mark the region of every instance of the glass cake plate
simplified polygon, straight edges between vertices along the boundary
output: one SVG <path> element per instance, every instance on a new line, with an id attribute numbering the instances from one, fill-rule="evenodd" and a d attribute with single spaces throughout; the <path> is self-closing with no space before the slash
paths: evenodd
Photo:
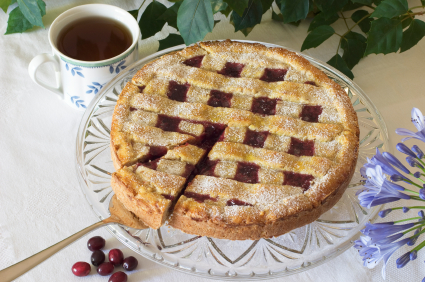
<path id="1" fill-rule="evenodd" d="M 317 266 L 337 256 L 353 245 L 353 240 L 357 239 L 360 231 L 366 222 L 373 219 L 379 211 L 379 207 L 368 209 L 361 207 L 355 194 L 361 187 L 362 180 L 359 171 L 366 158 L 373 156 L 377 147 L 388 151 L 388 136 L 386 126 L 379 112 L 364 92 L 346 76 L 329 65 L 308 56 L 300 54 L 342 86 L 349 96 L 359 119 L 360 133 L 360 151 L 355 173 L 349 186 L 339 202 L 330 210 L 313 223 L 297 229 L 276 238 L 269 239 L 236 241 L 189 235 L 165 225 L 157 230 L 148 229 L 140 230 L 114 225 L 106 227 L 116 238 L 133 251 L 155 262 L 182 272 L 207 278 L 230 280 L 258 280 L 275 278 L 295 274 Z M 113 193 L 110 183 L 110 177 L 114 169 L 110 154 L 110 129 L 113 111 L 118 97 L 123 87 L 142 66 L 164 54 L 185 48 L 184 44 L 150 55 L 128 67 L 102 88 L 87 109 L 80 124 L 76 142 L 76 169 L 81 188 L 91 206 L 100 219 L 109 217 L 108 205 Z M 280 47 L 282 46 L 259 42 L 269 47 Z"/>

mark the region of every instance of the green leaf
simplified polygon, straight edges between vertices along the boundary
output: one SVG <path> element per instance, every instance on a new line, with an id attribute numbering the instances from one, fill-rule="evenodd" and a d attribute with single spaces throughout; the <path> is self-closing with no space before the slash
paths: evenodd
<path id="1" fill-rule="evenodd" d="M 245 10 L 248 6 L 249 2 L 249 0 L 224 0 L 230 7 L 233 11 L 234 11 L 240 16 L 242 16 Z"/>
<path id="2" fill-rule="evenodd" d="M 403 32 L 402 42 L 400 48 L 400 52 L 403 52 L 408 50 L 418 43 L 425 35 L 425 22 L 422 21 L 417 19 L 414 19 L 407 30 Z"/>
<path id="3" fill-rule="evenodd" d="M 36 26 L 39 26 L 44 28 L 44 25 L 42 21 L 42 12 L 40 8 L 37 0 L 17 0 L 18 5 L 22 13 L 28 21 L 32 24 Z"/>
<path id="4" fill-rule="evenodd" d="M 183 39 L 180 35 L 176 34 L 168 34 L 170 35 L 166 38 L 161 40 L 159 40 L 159 47 L 158 51 L 159 51 L 175 46 L 182 44 L 184 44 L 184 40 Z"/>
<path id="5" fill-rule="evenodd" d="M 299 20 L 305 19 L 308 13 L 309 9 L 309 0 L 280 0 L 280 9 L 285 23 L 295 22 Z"/>
<path id="6" fill-rule="evenodd" d="M 222 0 L 211 0 L 211 1 L 212 6 L 213 14 L 215 14 L 222 11 L 226 10 L 228 6 L 228 4 Z"/>
<path id="7" fill-rule="evenodd" d="M 327 63 L 343 73 L 344 74 L 351 79 L 355 78 L 353 74 L 343 59 L 339 54 L 336 54 L 335 56 L 330 59 Z"/>
<path id="8" fill-rule="evenodd" d="M 371 17 L 382 18 L 380 17 L 392 18 L 398 16 L 407 12 L 408 10 L 408 5 L 407 0 L 384 0 L 378 5 L 373 13 L 372 13 Z"/>
<path id="9" fill-rule="evenodd" d="M 138 11 L 140 10 L 136 9 L 136 10 L 127 11 L 137 20 L 138 15 Z"/>
<path id="10" fill-rule="evenodd" d="M 351 2 L 356 3 L 362 4 L 365 5 L 372 5 L 373 1 L 371 0 L 351 0 Z"/>
<path id="11" fill-rule="evenodd" d="M 358 10 L 352 14 L 351 18 L 354 22 L 358 23 L 358 25 L 363 32 L 366 33 L 370 30 L 372 19 L 368 17 L 366 17 L 370 14 L 365 10 Z M 361 19 L 361 23 L 360 21 Z"/>
<path id="12" fill-rule="evenodd" d="M 279 21 L 279 22 L 283 22 L 283 18 L 282 14 L 278 13 L 280 14 L 275 13 L 273 9 L 272 12 L 272 20 Z"/>
<path id="13" fill-rule="evenodd" d="M 229 16 L 229 15 L 233 10 L 230 6 L 226 6 L 228 7 L 224 10 L 220 12 L 227 17 Z"/>
<path id="14" fill-rule="evenodd" d="M 168 25 L 177 29 L 177 17 L 179 8 L 181 4 L 180 2 L 177 2 L 166 10 L 159 18 L 161 20 L 165 20 L 168 24 Z"/>
<path id="15" fill-rule="evenodd" d="M 341 47 L 344 51 L 342 58 L 346 63 L 348 68 L 351 69 L 357 64 L 363 56 L 366 48 L 366 38 L 362 35 L 358 33 L 350 31 L 349 33 L 344 36 L 344 38 L 341 38 Z"/>
<path id="16" fill-rule="evenodd" d="M 339 17 L 337 13 L 335 12 L 331 13 L 327 13 L 321 12 L 319 14 L 315 16 L 309 26 L 308 31 L 314 30 L 316 28 L 323 25 L 329 25 L 333 23 L 339 19 Z"/>
<path id="17" fill-rule="evenodd" d="M 214 22 L 212 8 L 210 0 L 184 0 L 178 12 L 177 23 L 178 28 L 184 40 L 186 45 L 194 43 L 203 39 L 208 32 L 211 32 L 214 26 Z"/>
<path id="18" fill-rule="evenodd" d="M 318 27 L 309 33 L 302 44 L 301 51 L 319 46 L 321 44 L 335 33 L 334 29 L 331 26 L 327 25 L 323 25 Z"/>
<path id="19" fill-rule="evenodd" d="M 425 0 L 421 0 L 422 7 L 423 6 L 425 6 Z"/>
<path id="20" fill-rule="evenodd" d="M 344 6 L 348 3 L 348 0 L 316 0 L 315 3 L 319 9 L 320 11 L 329 13 L 332 12 L 336 12 L 341 11 Z"/>
<path id="21" fill-rule="evenodd" d="M 262 7 L 261 0 L 250 0 L 248 6 L 243 13 L 242 17 L 234 11 L 232 15 L 231 23 L 235 26 L 235 32 L 241 30 L 244 34 L 246 36 L 249 34 L 255 25 L 261 23 L 262 13 Z"/>
<path id="22" fill-rule="evenodd" d="M 139 21 L 139 26 L 141 31 L 142 39 L 145 39 L 155 35 L 157 32 L 161 31 L 166 22 L 165 20 L 158 18 L 164 14 L 167 9 L 164 5 L 156 1 L 149 4 L 146 8 L 141 17 Z"/>
<path id="23" fill-rule="evenodd" d="M 32 28 L 33 26 L 25 17 L 21 11 L 19 7 L 17 7 L 11 11 L 9 15 L 7 29 L 5 34 L 21 33 L 27 30 Z"/>
<path id="24" fill-rule="evenodd" d="M 381 0 L 373 0 L 373 3 L 377 6 L 383 1 Z"/>
<path id="25" fill-rule="evenodd" d="M 400 20 L 390 19 L 384 17 L 373 21 L 370 30 L 368 34 L 367 43 L 367 47 L 364 55 L 366 56 L 373 53 L 377 54 L 381 53 L 386 54 L 397 51 L 400 47 L 403 35 L 402 26 Z"/>
<path id="26" fill-rule="evenodd" d="M 348 11 L 355 10 L 365 5 L 358 3 L 353 3 L 350 1 L 343 7 L 342 11 Z"/>
<path id="27" fill-rule="evenodd" d="M 41 12 L 41 16 L 43 17 L 46 13 L 46 3 L 42 0 L 37 0 L 37 3 L 39 7 Z"/>
<path id="28" fill-rule="evenodd" d="M 275 0 L 261 0 L 262 6 L 263 14 L 268 11 L 271 7 L 274 1 Z"/>
<path id="29" fill-rule="evenodd" d="M 13 0 L 0 0 L 0 7 L 6 14 L 7 12 L 7 10 L 10 5 L 12 1 Z"/>

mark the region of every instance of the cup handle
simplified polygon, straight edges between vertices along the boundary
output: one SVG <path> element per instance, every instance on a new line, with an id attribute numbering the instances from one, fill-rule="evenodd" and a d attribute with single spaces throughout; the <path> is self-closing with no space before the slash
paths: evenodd
<path id="1" fill-rule="evenodd" d="M 29 74 L 32 80 L 39 85 L 59 95 L 60 98 L 64 99 L 64 95 L 61 89 L 60 66 L 57 60 L 53 55 L 45 53 L 38 55 L 32 59 L 30 63 L 28 68 Z M 56 82 L 56 86 L 52 86 L 45 83 L 39 80 L 36 76 L 37 71 L 40 66 L 45 63 L 53 63 L 53 65 L 55 73 Z"/>

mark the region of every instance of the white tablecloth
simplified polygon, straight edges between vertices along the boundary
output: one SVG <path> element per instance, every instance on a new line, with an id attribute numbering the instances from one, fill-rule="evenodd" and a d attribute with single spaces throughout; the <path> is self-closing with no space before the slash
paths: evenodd
<path id="1" fill-rule="evenodd" d="M 28 76 L 27 67 L 31 59 L 37 54 L 50 51 L 47 35 L 49 26 L 55 17 L 70 7 L 96 1 L 59 1 L 47 0 L 47 14 L 44 19 L 46 29 L 38 29 L 22 34 L 0 35 L 0 202 L 0 270 L 33 254 L 94 223 L 97 219 L 80 190 L 75 171 L 75 140 L 82 113 L 71 108 L 48 91 L 33 83 Z M 401 138 L 393 132 L 398 127 L 414 128 L 410 121 L 410 111 L 413 106 L 419 107 L 425 114 L 424 76 L 425 72 L 425 39 L 411 50 L 402 54 L 370 55 L 354 68 L 355 82 L 365 91 L 381 112 L 388 127 L 391 144 L 395 145 Z M 125 255 L 135 255 L 139 261 L 139 267 L 129 275 L 129 281 L 209 281 L 164 267 L 135 254 L 125 247 L 104 229 L 99 229 L 86 236 L 18 279 L 18 281 L 107 281 L 106 277 L 98 276 L 93 268 L 90 276 L 83 278 L 74 277 L 70 268 L 76 261 L 89 261 L 91 253 L 86 246 L 87 239 L 98 234 L 106 239 L 106 249 L 121 248 Z M 303 273 L 280 279 L 287 281 L 382 281 L 380 266 L 372 270 L 363 267 L 356 250 L 351 248 L 335 259 Z M 308 22 L 296 27 L 271 21 L 269 11 L 263 18 L 263 23 L 255 28 L 246 39 L 274 43 L 294 49 L 299 51 L 307 32 Z M 394 256 L 387 267 L 387 281 L 421 281 L 425 274 L 423 262 L 425 257 L 421 251 L 418 260 L 397 271 Z M 241 32 L 235 33 L 233 28 L 228 22 L 220 22 L 206 39 L 245 39 Z M 334 55 L 338 40 L 336 36 L 318 48 L 304 52 L 325 62 Z M 166 36 L 168 32 L 160 32 L 155 36 L 140 43 L 141 57 L 157 51 L 158 41 Z M 127 10 L 138 8 L 142 1 L 101 1 L 119 6 Z M 0 33 L 5 34 L 7 17 L 0 10 Z M 45 77 L 52 74 L 47 65 L 43 68 Z M 345 32 L 342 24 L 335 26 L 336 31 Z M 419 4 L 412 1 L 409 5 Z"/>

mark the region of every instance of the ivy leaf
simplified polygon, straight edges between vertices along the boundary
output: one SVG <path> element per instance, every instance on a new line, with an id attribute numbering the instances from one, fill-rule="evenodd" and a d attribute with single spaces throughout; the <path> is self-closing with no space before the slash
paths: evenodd
<path id="1" fill-rule="evenodd" d="M 373 3 L 377 6 L 383 1 L 381 0 L 373 0 Z"/>
<path id="2" fill-rule="evenodd" d="M 421 0 L 422 7 L 423 6 L 425 6 L 425 0 Z"/>
<path id="3" fill-rule="evenodd" d="M 401 44 L 403 33 L 402 26 L 400 20 L 390 19 L 384 17 L 373 21 L 370 30 L 368 34 L 366 51 L 364 55 L 366 56 L 373 53 L 377 54 L 381 53 L 386 54 L 397 51 Z"/>
<path id="4" fill-rule="evenodd" d="M 140 10 L 136 9 L 136 10 L 127 11 L 137 20 L 138 15 L 138 11 Z"/>
<path id="5" fill-rule="evenodd" d="M 299 0 L 295 1 L 291 0 L 279 0 L 280 8 L 283 17 L 284 23 L 297 22 L 298 20 L 305 19 L 308 13 L 309 9 L 309 0 Z"/>
<path id="6" fill-rule="evenodd" d="M 21 11 L 19 7 L 17 7 L 11 11 L 9 15 L 7 29 L 5 34 L 21 33 L 33 27 L 33 26 L 25 17 Z"/>
<path id="7" fill-rule="evenodd" d="M 222 11 L 226 10 L 228 6 L 228 4 L 222 0 L 211 0 L 211 1 L 212 6 L 213 14 L 215 14 Z"/>
<path id="8" fill-rule="evenodd" d="M 373 1 L 371 0 L 351 0 L 351 2 L 356 3 L 362 4 L 365 5 L 372 5 Z"/>
<path id="9" fill-rule="evenodd" d="M 149 4 L 146 8 L 141 17 L 139 21 L 139 25 L 142 36 L 142 40 L 148 38 L 154 35 L 158 32 L 161 31 L 166 22 L 165 20 L 158 18 L 163 14 L 164 14 L 167 9 L 164 5 L 156 1 Z"/>
<path id="10" fill-rule="evenodd" d="M 341 47 L 344 51 L 342 58 L 345 61 L 348 68 L 351 69 L 357 64 L 363 56 L 366 48 L 366 38 L 362 35 L 358 33 L 350 31 L 349 33 L 344 36 L 341 40 Z"/>
<path id="11" fill-rule="evenodd" d="M 39 26 L 44 28 L 44 25 L 42 21 L 42 11 L 40 8 L 37 0 L 17 0 L 18 5 L 22 13 L 25 17 L 32 25 Z"/>
<path id="12" fill-rule="evenodd" d="M 425 22 L 422 21 L 417 19 L 414 19 L 407 30 L 403 32 L 402 43 L 401 42 L 400 52 L 403 52 L 408 50 L 418 43 L 425 35 Z"/>
<path id="13" fill-rule="evenodd" d="M 314 30 L 316 28 L 323 25 L 329 25 L 333 23 L 339 19 L 339 17 L 337 13 L 336 12 L 330 13 L 321 12 L 317 15 L 316 15 L 310 24 L 308 31 Z"/>
<path id="14" fill-rule="evenodd" d="M 184 44 L 184 40 L 183 39 L 180 35 L 176 34 L 168 34 L 170 35 L 166 38 L 162 40 L 159 40 L 159 47 L 158 51 L 162 50 L 175 46 L 182 44 Z"/>
<path id="15" fill-rule="evenodd" d="M 13 0 L 0 0 L 0 7 L 6 14 L 7 12 L 7 10 L 10 5 L 12 1 Z"/>
<path id="16" fill-rule="evenodd" d="M 342 11 L 348 11 L 355 10 L 365 5 L 362 4 L 360 3 L 352 3 L 352 1 L 350 1 L 343 7 Z"/>
<path id="17" fill-rule="evenodd" d="M 378 5 L 373 13 L 372 13 L 371 17 L 382 18 L 380 17 L 392 18 L 398 16 L 407 12 L 408 10 L 408 5 L 407 0 L 384 0 Z"/>
<path id="18" fill-rule="evenodd" d="M 318 27 L 309 33 L 302 44 L 301 51 L 319 46 L 321 44 L 335 33 L 334 29 L 331 26 L 327 25 L 323 25 Z"/>
<path id="19" fill-rule="evenodd" d="M 226 6 L 228 7 L 224 10 L 220 12 L 227 17 L 228 17 L 231 12 L 232 12 L 232 8 L 230 6 Z"/>
<path id="20" fill-rule="evenodd" d="M 184 0 L 179 10 L 178 9 L 177 24 L 178 28 L 184 40 L 186 45 L 202 40 L 208 32 L 211 32 L 214 26 L 214 22 L 212 8 L 210 0 Z"/>
<path id="21" fill-rule="evenodd" d="M 275 0 L 261 0 L 262 6 L 263 14 L 268 11 L 271 7 L 274 1 Z"/>
<path id="22" fill-rule="evenodd" d="M 348 67 L 345 62 L 339 54 L 337 54 L 331 58 L 327 63 L 343 73 L 344 74 L 351 79 L 355 78 L 354 77 L 353 73 L 351 71 Z"/>
<path id="23" fill-rule="evenodd" d="M 368 17 L 365 17 L 370 14 L 365 10 L 358 10 L 352 14 L 351 18 L 354 22 L 358 23 L 358 25 L 363 32 L 366 33 L 370 30 L 372 19 Z M 359 21 L 362 19 L 363 19 L 361 22 Z"/>
<path id="24" fill-rule="evenodd" d="M 316 0 L 315 3 L 321 12 L 336 12 L 341 11 L 344 6 L 348 3 L 348 0 Z"/>
<path id="25" fill-rule="evenodd" d="M 240 16 L 243 16 L 243 14 L 245 10 L 248 6 L 249 2 L 249 0 L 224 0 L 230 7 L 230 8 Z"/>
<path id="26" fill-rule="evenodd" d="M 46 13 L 46 6 L 45 2 L 41 0 L 37 0 L 37 3 L 39 7 L 41 12 L 41 16 L 43 17 Z"/>
<path id="27" fill-rule="evenodd" d="M 262 14 L 262 7 L 261 0 L 250 0 L 248 6 L 241 17 L 235 12 L 232 13 L 232 19 L 231 23 L 235 26 L 235 32 L 241 30 L 246 37 L 250 33 L 253 27 L 261 22 Z"/>
<path id="28" fill-rule="evenodd" d="M 179 8 L 181 4 L 180 2 L 177 2 L 166 10 L 159 18 L 161 20 L 165 20 L 168 24 L 168 25 L 177 29 L 177 16 Z"/>

